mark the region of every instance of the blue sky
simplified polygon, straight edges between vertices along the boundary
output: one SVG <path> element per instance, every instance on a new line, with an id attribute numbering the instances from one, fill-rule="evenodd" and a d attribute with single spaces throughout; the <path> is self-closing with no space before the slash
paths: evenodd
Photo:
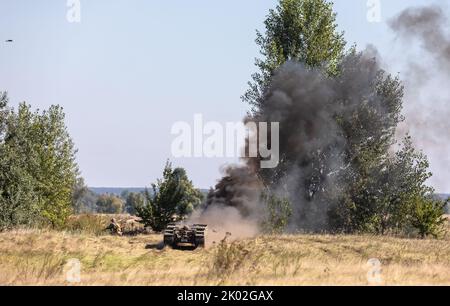
<path id="1" fill-rule="evenodd" d="M 41 109 L 53 104 L 61 104 L 66 111 L 68 128 L 79 150 L 78 161 L 83 175 L 90 186 L 145 186 L 159 177 L 166 159 L 171 157 L 171 126 L 176 121 L 192 122 L 195 113 L 202 113 L 205 119 L 222 122 L 240 121 L 248 108 L 239 99 L 247 87 L 246 83 L 255 69 L 253 65 L 258 50 L 254 42 L 255 29 L 262 29 L 263 21 L 269 9 L 275 7 L 277 0 L 218 1 L 204 0 L 181 1 L 127 0 L 81 0 L 81 23 L 69 23 L 66 19 L 66 0 L 0 0 L 0 90 L 8 90 L 12 106 L 25 101 Z M 392 58 L 391 47 L 394 38 L 384 21 L 409 6 L 430 3 L 424 0 L 381 0 L 382 23 L 367 22 L 367 0 L 335 0 L 335 6 L 339 24 L 349 44 L 356 43 L 361 50 L 369 43 L 374 44 L 386 58 Z M 220 176 L 219 167 L 236 160 L 222 159 L 175 159 L 173 164 L 185 167 L 196 185 L 205 189 L 213 185 Z M 5 39 L 14 39 L 14 44 L 3 44 Z"/>

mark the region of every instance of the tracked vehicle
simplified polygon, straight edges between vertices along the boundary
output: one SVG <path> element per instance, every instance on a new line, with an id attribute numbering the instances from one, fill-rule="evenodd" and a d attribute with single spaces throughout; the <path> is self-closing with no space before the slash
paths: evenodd
<path id="1" fill-rule="evenodd" d="M 207 230 L 207 225 L 201 224 L 188 225 L 182 224 L 170 223 L 164 232 L 164 245 L 176 248 L 182 245 L 190 245 L 197 248 L 204 248 Z"/>

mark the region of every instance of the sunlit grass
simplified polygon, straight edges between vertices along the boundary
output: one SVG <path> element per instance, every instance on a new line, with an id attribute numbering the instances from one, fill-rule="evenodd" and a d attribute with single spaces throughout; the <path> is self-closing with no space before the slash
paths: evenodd
<path id="1" fill-rule="evenodd" d="M 296 235 L 268 236 L 216 245 L 204 250 L 187 251 L 167 249 L 159 250 L 161 235 L 144 235 L 132 237 L 120 237 L 79 232 L 60 232 L 44 230 L 19 230 L 0 233 L 0 285 L 25 285 L 32 284 L 45 285 L 68 284 L 65 279 L 65 266 L 68 259 L 75 258 L 81 261 L 82 267 L 80 285 L 326 285 L 368 285 L 367 274 L 370 268 L 367 263 L 370 258 L 378 258 L 381 263 L 381 284 L 394 285 L 450 285 L 450 239 L 436 240 L 403 239 L 393 237 L 329 235 Z"/>

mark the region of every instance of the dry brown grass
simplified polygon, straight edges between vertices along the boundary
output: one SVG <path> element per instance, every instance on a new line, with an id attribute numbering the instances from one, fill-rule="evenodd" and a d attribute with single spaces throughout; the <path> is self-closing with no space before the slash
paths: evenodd
<path id="1" fill-rule="evenodd" d="M 143 225 L 138 222 L 139 218 L 131 216 L 127 214 L 83 214 L 81 215 L 76 215 L 69 217 L 66 224 L 64 228 L 65 231 L 73 233 L 78 233 L 98 235 L 103 235 L 108 233 L 107 227 L 110 223 L 113 218 L 120 224 L 124 233 L 131 235 L 139 231 L 143 231 L 144 229 Z"/>
<path id="2" fill-rule="evenodd" d="M 168 249 L 157 250 L 162 236 L 156 235 L 129 237 L 99 236 L 92 234 L 29 230 L 19 230 L 0 234 L 0 285 L 25 285 L 32 284 L 45 285 L 68 284 L 65 280 L 65 266 L 68 259 L 77 258 L 82 262 L 81 285 L 327 285 L 367 285 L 368 259 L 378 258 L 382 264 L 382 284 L 391 285 L 450 285 L 450 239 L 438 240 L 420 240 L 389 237 L 313 235 L 269 236 L 213 246 L 206 250 L 185 251 Z"/>

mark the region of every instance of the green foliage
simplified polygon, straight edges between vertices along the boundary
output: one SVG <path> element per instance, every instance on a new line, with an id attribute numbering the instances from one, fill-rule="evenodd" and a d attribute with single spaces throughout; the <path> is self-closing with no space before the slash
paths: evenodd
<path id="1" fill-rule="evenodd" d="M 411 217 L 411 225 L 417 230 L 419 235 L 423 238 L 430 236 L 437 238 L 445 232 L 444 226 L 448 220 L 443 216 L 445 208 L 449 201 L 444 202 L 434 199 L 430 197 L 426 198 L 420 197 L 415 199 L 416 201 L 412 203 L 413 205 L 412 207 L 413 209 Z"/>
<path id="2" fill-rule="evenodd" d="M 255 64 L 260 70 L 252 76 L 253 81 L 249 83 L 249 90 L 243 95 L 242 99 L 253 107 L 253 111 L 257 113 L 263 102 L 265 92 L 276 69 L 289 60 L 299 61 L 310 67 L 326 67 L 331 75 L 336 73 L 338 64 L 343 55 L 345 44 L 343 33 L 337 32 L 336 15 L 333 11 L 332 3 L 325 0 L 280 0 L 279 4 L 275 10 L 270 11 L 264 23 L 266 30 L 264 34 L 257 32 L 256 42 L 264 59 L 257 59 Z"/>
<path id="3" fill-rule="evenodd" d="M 0 230 L 13 227 L 19 225 L 32 225 L 36 223 L 40 214 L 39 208 L 37 204 L 37 195 L 34 189 L 35 182 L 32 175 L 24 166 L 29 158 L 27 151 L 12 142 L 11 139 L 14 134 L 19 135 L 22 131 L 14 124 L 17 117 L 8 106 L 8 98 L 6 93 L 0 93 Z"/>
<path id="4" fill-rule="evenodd" d="M 272 194 L 264 194 L 262 197 L 262 202 L 265 203 L 266 207 L 267 216 L 263 222 L 262 226 L 265 231 L 272 234 L 281 234 L 287 227 L 292 216 L 292 211 L 291 204 L 287 198 L 279 198 Z"/>
<path id="5" fill-rule="evenodd" d="M 20 225 L 48 224 L 57 227 L 62 226 L 72 211 L 72 193 L 78 174 L 78 169 L 75 159 L 76 150 L 65 126 L 63 109 L 58 106 L 53 106 L 41 113 L 38 111 L 32 112 L 30 106 L 24 103 L 19 105 L 17 112 L 11 109 L 7 109 L 7 95 L 1 94 L 1 100 L 0 147 L 1 172 L 0 187 L 0 229 Z"/>
<path id="6" fill-rule="evenodd" d="M 156 231 L 161 231 L 170 223 L 174 221 L 178 221 L 193 211 L 203 201 L 203 194 L 197 189 L 195 189 L 192 183 L 188 178 L 185 170 L 181 168 L 172 169 L 171 163 L 167 161 L 163 174 L 163 178 L 158 180 L 156 184 L 152 184 L 152 191 L 146 190 L 145 195 L 145 204 L 136 208 L 137 214 L 142 220 L 145 226 L 149 226 Z"/>
<path id="7" fill-rule="evenodd" d="M 95 210 L 99 213 L 108 214 L 119 214 L 123 213 L 124 209 L 124 201 L 120 198 L 114 195 L 105 194 L 100 196 L 97 201 L 96 204 L 97 209 Z"/>
<path id="8" fill-rule="evenodd" d="M 395 135 L 398 124 L 404 119 L 401 115 L 404 89 L 398 77 L 393 77 L 378 68 L 375 59 L 372 65 L 368 65 L 367 54 L 357 53 L 355 46 L 345 55 L 343 34 L 337 31 L 336 18 L 331 3 L 325 0 L 281 0 L 276 9 L 270 11 L 265 22 L 265 34 L 257 33 L 256 43 L 260 46 L 263 59 L 256 62 L 259 72 L 254 75 L 249 89 L 242 98 L 252 106 L 251 120 L 258 121 L 265 109 L 264 100 L 275 70 L 289 60 L 299 62 L 310 68 L 319 68 L 332 78 L 348 87 L 335 102 L 340 106 L 334 117 L 341 133 L 341 138 L 346 140 L 344 149 L 335 148 L 333 144 L 311 153 L 307 174 L 303 173 L 298 185 L 305 192 L 301 207 L 296 207 L 296 213 L 307 219 L 324 213 L 317 211 L 320 207 L 327 207 L 328 220 L 313 220 L 312 227 L 328 225 L 331 230 L 343 232 L 366 232 L 379 234 L 392 233 L 408 233 L 413 227 L 422 234 L 435 232 L 434 226 L 439 227 L 439 205 L 429 203 L 434 190 L 425 184 L 431 175 L 428 171 L 429 165 L 426 156 L 415 150 L 409 137 L 405 139 L 403 147 L 393 155 L 391 150 L 396 142 Z M 295 165 L 296 157 L 283 152 L 283 143 L 281 143 L 282 158 L 277 169 L 258 170 L 258 175 L 270 188 L 281 182 Z M 337 159 L 347 165 L 337 171 L 329 168 L 327 162 Z M 269 197 L 269 220 L 271 212 L 279 212 L 270 205 L 281 205 Z M 368 76 L 368 80 L 357 80 L 354 76 Z M 276 216 L 273 223 L 284 225 Z M 357 87 L 361 81 L 364 86 Z"/>
<path id="9" fill-rule="evenodd" d="M 432 176 L 428 170 L 429 164 L 426 156 L 414 149 L 411 138 L 407 137 L 404 141 L 403 146 L 395 155 L 386 157 L 378 167 L 370 170 L 366 177 L 360 178 L 345 195 L 337 207 L 330 212 L 330 220 L 337 230 L 348 232 L 368 232 L 378 234 L 394 233 L 399 234 L 410 234 L 415 230 L 421 237 L 432 236 L 437 237 L 443 224 L 443 216 L 445 203 L 433 199 L 434 190 L 426 185 L 426 181 Z"/>
<path id="10" fill-rule="evenodd" d="M 137 207 L 141 207 L 144 205 L 145 199 L 145 194 L 141 193 L 128 192 L 128 193 L 122 195 L 122 198 L 126 199 L 125 200 L 125 212 L 131 215 L 136 215 L 137 211 L 136 210 Z"/>
<path id="11" fill-rule="evenodd" d="M 96 204 L 98 199 L 98 195 L 91 191 L 85 183 L 83 178 L 79 177 L 77 180 L 73 188 L 72 203 L 73 201 L 73 209 L 76 214 L 80 214 L 95 213 L 97 212 Z"/>
<path id="12" fill-rule="evenodd" d="M 34 190 L 34 178 L 20 165 L 24 162 L 22 157 L 15 155 L 6 145 L 0 145 L 0 230 L 14 227 L 19 225 L 30 226 L 38 224 L 42 222 L 40 211 L 38 204 L 38 196 Z"/>
<path id="13" fill-rule="evenodd" d="M 403 87 L 399 79 L 386 74 L 380 70 L 373 82 L 375 103 L 369 103 L 363 100 L 347 119 L 338 117 L 337 122 L 341 127 L 347 142 L 346 152 L 344 159 L 348 166 L 344 171 L 340 171 L 336 183 L 343 189 L 340 193 L 341 198 L 330 201 L 334 203 L 329 213 L 330 221 L 335 230 L 350 232 L 367 232 L 379 234 L 391 233 L 404 234 L 410 232 L 411 225 L 411 219 L 415 212 L 417 202 L 426 203 L 435 191 L 425 184 L 432 174 L 428 170 L 429 164 L 426 156 L 416 150 L 409 136 L 404 139 L 403 146 L 393 155 L 391 151 L 395 143 L 395 134 L 397 126 L 404 119 L 401 115 L 403 92 Z M 359 70 L 358 57 L 352 56 L 343 59 L 354 61 L 344 66 Z M 345 77 L 347 71 L 341 70 L 340 77 Z"/>

